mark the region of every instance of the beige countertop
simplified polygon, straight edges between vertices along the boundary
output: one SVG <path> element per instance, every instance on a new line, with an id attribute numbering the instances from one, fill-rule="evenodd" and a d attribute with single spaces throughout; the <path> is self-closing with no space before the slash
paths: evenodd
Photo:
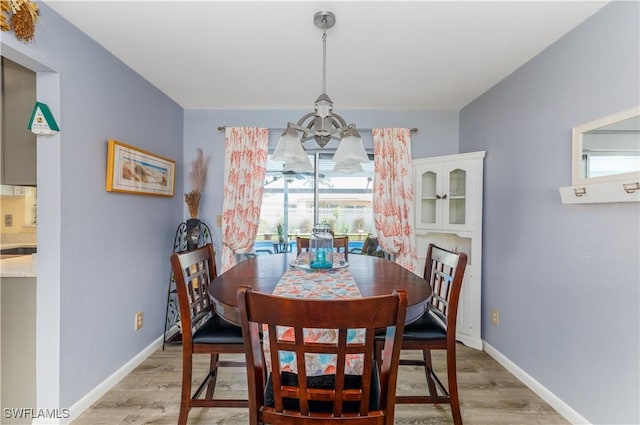
<path id="1" fill-rule="evenodd" d="M 0 277 L 36 277 L 36 258 L 37 254 L 33 254 L 29 255 L 24 255 L 16 256 L 0 259 Z"/>
<path id="2" fill-rule="evenodd" d="M 8 249 L 24 247 L 27 248 L 36 248 L 38 244 L 34 243 L 17 242 L 13 243 L 1 243 L 0 245 L 0 249 Z"/>

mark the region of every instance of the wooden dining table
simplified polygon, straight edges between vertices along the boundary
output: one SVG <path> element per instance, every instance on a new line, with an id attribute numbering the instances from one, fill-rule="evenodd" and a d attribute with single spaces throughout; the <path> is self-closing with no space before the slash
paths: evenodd
<path id="1" fill-rule="evenodd" d="M 217 312 L 221 317 L 231 323 L 240 325 L 239 312 L 237 302 L 237 291 L 242 286 L 249 286 L 255 291 L 269 294 L 273 293 L 274 289 L 296 258 L 296 253 L 284 253 L 282 254 L 256 256 L 245 260 L 217 276 L 210 286 L 209 291 Z M 352 254 L 348 256 L 348 269 L 360 292 L 363 297 L 391 294 L 394 289 L 402 289 L 406 291 L 408 304 L 405 323 L 410 323 L 418 318 L 425 311 L 425 304 L 432 294 L 431 289 L 427 281 L 397 264 L 386 259 L 367 255 Z M 318 274 L 326 271 L 317 271 Z"/>

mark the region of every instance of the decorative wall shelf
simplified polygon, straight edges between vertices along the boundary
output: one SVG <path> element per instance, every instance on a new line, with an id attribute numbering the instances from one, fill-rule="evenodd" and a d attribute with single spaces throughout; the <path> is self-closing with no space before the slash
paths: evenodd
<path id="1" fill-rule="evenodd" d="M 594 183 L 563 187 L 559 188 L 561 199 L 563 204 L 581 204 L 604 203 L 633 202 L 640 202 L 640 178 L 628 180 Z"/>

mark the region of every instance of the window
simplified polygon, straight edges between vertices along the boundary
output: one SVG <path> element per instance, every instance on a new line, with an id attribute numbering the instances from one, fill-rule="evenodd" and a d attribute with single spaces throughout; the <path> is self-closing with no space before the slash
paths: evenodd
<path id="1" fill-rule="evenodd" d="M 264 194 L 261 212 L 260 224 L 256 241 L 256 248 L 267 248 L 273 242 L 262 242 L 272 240 L 277 243 L 278 233 L 278 224 L 282 224 L 282 233 L 292 239 L 299 235 L 309 235 L 317 218 L 318 222 L 329 224 L 336 234 L 346 234 L 355 245 L 373 231 L 372 194 L 373 164 L 373 156 L 370 154 L 370 162 L 363 165 L 363 172 L 352 174 L 333 173 L 334 163 L 330 160 L 334 153 L 318 152 L 309 155 L 311 161 L 318 169 L 319 179 L 315 185 L 315 172 L 291 174 L 283 173 L 283 162 L 268 160 Z"/>
<path id="2" fill-rule="evenodd" d="M 636 152 L 613 152 L 609 151 L 591 152 L 585 150 L 585 154 L 583 154 L 583 167 L 584 165 L 583 175 L 590 177 L 594 177 L 605 176 L 615 174 L 628 173 L 635 172 L 640 169 L 640 155 Z"/>

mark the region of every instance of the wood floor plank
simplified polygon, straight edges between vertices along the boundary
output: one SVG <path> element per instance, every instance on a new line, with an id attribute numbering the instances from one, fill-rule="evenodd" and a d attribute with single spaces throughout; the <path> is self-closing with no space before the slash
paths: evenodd
<path id="1" fill-rule="evenodd" d="M 539 397 L 525 386 L 486 353 L 459 345 L 457 361 L 460 398 L 464 425 L 565 425 L 569 423 Z M 81 415 L 73 420 L 71 425 L 176 425 L 178 416 L 181 375 L 181 346 L 168 346 L 164 351 L 158 350 Z M 451 411 L 448 405 L 425 405 L 396 405 L 395 425 L 452 425 Z M 246 425 L 248 421 L 247 408 L 193 408 L 189 416 L 189 425 L 221 424 L 228 425 Z M 223 368 L 218 379 L 217 396 L 246 398 L 246 371 L 241 368 Z M 398 394 L 408 394 L 427 390 L 423 370 L 416 367 L 402 366 L 398 378 Z M 433 352 L 434 367 L 442 379 L 446 382 L 445 360 L 441 353 Z M 200 377 L 208 367 L 208 359 L 203 355 L 195 361 L 194 381 Z M 418 359 L 419 353 L 403 352 L 403 357 Z M 224 358 L 234 358 L 233 354 Z"/>

